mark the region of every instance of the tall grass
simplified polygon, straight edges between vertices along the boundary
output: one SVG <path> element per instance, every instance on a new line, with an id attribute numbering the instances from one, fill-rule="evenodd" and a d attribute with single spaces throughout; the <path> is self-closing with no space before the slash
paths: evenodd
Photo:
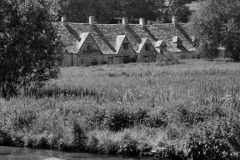
<path id="1" fill-rule="evenodd" d="M 60 78 L 50 82 L 42 89 L 30 91 L 26 94 L 8 101 L 0 100 L 0 144 L 41 148 L 48 148 L 64 150 L 75 150 L 102 153 L 166 157 L 183 156 L 195 159 L 199 157 L 217 159 L 230 159 L 239 158 L 240 148 L 240 98 L 240 68 L 240 64 L 236 63 L 210 62 L 190 60 L 182 64 L 167 66 L 161 66 L 154 64 L 134 64 L 107 66 L 62 68 Z"/>

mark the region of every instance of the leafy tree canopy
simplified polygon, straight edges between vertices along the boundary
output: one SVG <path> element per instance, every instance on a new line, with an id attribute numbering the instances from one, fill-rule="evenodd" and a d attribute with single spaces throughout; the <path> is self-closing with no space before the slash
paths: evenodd
<path id="1" fill-rule="evenodd" d="M 58 37 L 56 33 L 52 22 L 55 18 L 57 14 L 51 6 L 52 3 L 42 0 L 1 0 L 0 3 L 0 71 L 0 96 L 7 97 L 15 95 L 24 88 L 26 88 L 40 84 L 45 81 L 56 77 L 59 71 L 57 64 L 61 57 L 60 53 L 61 45 Z"/>
<path id="2" fill-rule="evenodd" d="M 165 22 L 170 22 L 172 14 L 179 16 L 181 22 L 187 22 L 190 14 L 189 8 L 184 5 L 190 1 L 188 0 L 58 0 L 59 4 L 60 4 L 61 8 L 60 14 L 67 15 L 68 20 L 72 22 L 87 22 L 87 18 L 92 15 L 96 17 L 99 23 L 109 23 L 113 19 L 118 17 L 122 17 L 124 16 L 129 18 L 130 22 L 134 22 L 137 18 L 145 18 L 149 20 L 153 20 L 153 21 L 157 20 Z"/>
<path id="3" fill-rule="evenodd" d="M 240 45 L 239 47 L 240 41 L 240 0 L 207 0 L 195 14 L 191 17 L 192 29 L 195 35 L 199 40 L 200 47 L 199 50 L 201 50 L 203 54 L 212 57 L 216 56 L 217 50 L 219 46 L 225 47 L 226 51 L 235 61 L 239 61 Z"/>

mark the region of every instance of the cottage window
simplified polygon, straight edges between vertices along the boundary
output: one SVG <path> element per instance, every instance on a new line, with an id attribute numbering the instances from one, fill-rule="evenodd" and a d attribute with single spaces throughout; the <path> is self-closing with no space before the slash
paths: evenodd
<path id="1" fill-rule="evenodd" d="M 86 44 L 86 46 L 85 50 L 88 51 L 92 51 L 93 49 L 93 45 L 91 44 Z"/>
<path id="2" fill-rule="evenodd" d="M 113 57 L 108 57 L 108 62 L 109 64 L 113 64 Z"/>
<path id="3" fill-rule="evenodd" d="M 124 56 L 123 59 L 123 63 L 130 63 L 131 61 L 130 56 Z"/>
<path id="4" fill-rule="evenodd" d="M 145 51 L 150 51 L 150 45 L 149 44 L 145 44 Z"/>
<path id="5" fill-rule="evenodd" d="M 144 63 L 145 62 L 149 62 L 149 56 L 143 56 Z"/>
<path id="6" fill-rule="evenodd" d="M 95 65 L 93 66 L 98 65 L 98 63 L 97 59 L 92 59 L 91 65 Z"/>
<path id="7" fill-rule="evenodd" d="M 123 43 L 123 49 L 125 50 L 129 49 L 129 44 L 127 43 Z"/>
<path id="8" fill-rule="evenodd" d="M 137 62 L 137 57 L 139 56 L 136 55 L 131 57 L 131 62 L 134 62 L 132 63 Z"/>

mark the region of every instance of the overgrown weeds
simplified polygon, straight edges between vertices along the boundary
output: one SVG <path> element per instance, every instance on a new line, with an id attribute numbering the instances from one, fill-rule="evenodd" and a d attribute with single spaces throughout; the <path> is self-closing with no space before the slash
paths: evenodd
<path id="1" fill-rule="evenodd" d="M 198 61 L 187 61 L 186 63 L 172 66 L 157 66 L 153 64 L 132 64 L 117 66 L 102 66 L 83 68 L 63 68 L 61 78 L 50 82 L 42 90 L 31 90 L 25 95 L 8 100 L 0 100 L 0 144 L 40 148 L 47 148 L 63 150 L 85 151 L 97 153 L 119 154 L 165 157 L 187 157 L 197 160 L 201 157 L 215 159 L 220 157 L 224 160 L 239 158 L 240 148 L 239 134 L 240 130 L 239 122 L 240 100 L 239 63 L 221 63 Z"/>

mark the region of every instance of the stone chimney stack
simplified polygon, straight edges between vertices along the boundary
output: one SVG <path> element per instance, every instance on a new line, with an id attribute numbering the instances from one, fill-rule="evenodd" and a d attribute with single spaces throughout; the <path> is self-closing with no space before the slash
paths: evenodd
<path id="1" fill-rule="evenodd" d="M 66 22 L 66 15 L 65 15 L 61 17 L 61 22 Z"/>
<path id="2" fill-rule="evenodd" d="M 124 26 L 128 26 L 128 18 L 127 17 L 123 17 L 122 19 L 122 23 Z"/>
<path id="3" fill-rule="evenodd" d="M 178 18 L 177 17 L 173 15 L 172 18 L 172 23 L 175 27 L 178 23 Z"/>
<path id="4" fill-rule="evenodd" d="M 94 16 L 90 16 L 89 19 L 89 24 L 91 25 L 95 25 L 95 17 Z"/>
<path id="5" fill-rule="evenodd" d="M 139 21 L 139 23 L 143 29 L 145 26 L 145 19 L 144 18 L 140 18 Z"/>

